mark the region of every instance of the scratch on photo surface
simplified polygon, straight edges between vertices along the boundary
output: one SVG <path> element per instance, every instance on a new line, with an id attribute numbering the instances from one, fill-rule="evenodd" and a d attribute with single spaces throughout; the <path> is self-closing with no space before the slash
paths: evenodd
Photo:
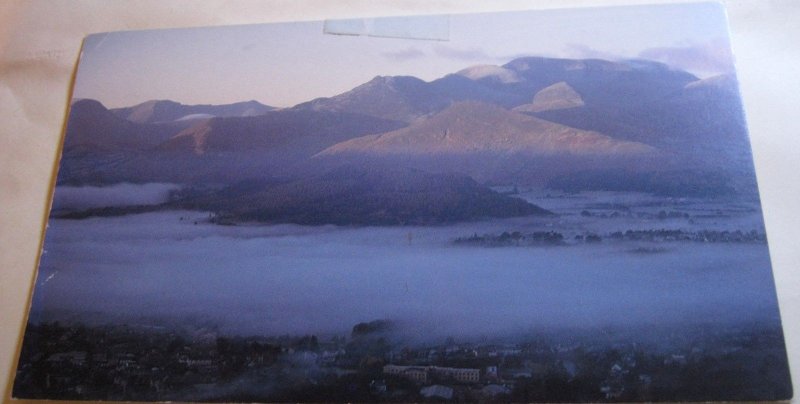
<path id="1" fill-rule="evenodd" d="M 49 281 L 59 272 L 57 271 L 47 277 L 41 284 L 42 285 L 46 284 Z"/>

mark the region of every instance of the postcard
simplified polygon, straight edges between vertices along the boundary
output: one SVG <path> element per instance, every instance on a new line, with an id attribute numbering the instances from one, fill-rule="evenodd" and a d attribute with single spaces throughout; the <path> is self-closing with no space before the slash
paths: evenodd
<path id="1" fill-rule="evenodd" d="M 415 30 L 415 17 L 333 23 L 311 22 L 94 34 L 85 39 L 75 82 L 50 215 L 13 389 L 16 398 L 129 401 L 338 402 L 421 401 L 542 402 L 786 400 L 793 394 L 752 156 L 731 53 L 724 9 L 718 2 L 437 16 L 422 19 L 433 36 Z"/>

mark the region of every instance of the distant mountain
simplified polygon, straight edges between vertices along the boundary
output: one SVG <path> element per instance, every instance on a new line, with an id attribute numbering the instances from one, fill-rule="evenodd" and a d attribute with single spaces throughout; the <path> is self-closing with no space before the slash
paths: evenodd
<path id="1" fill-rule="evenodd" d="M 701 80 L 695 80 L 661 97 L 627 105 L 600 104 L 588 104 L 566 109 L 525 110 L 521 111 L 543 119 L 576 128 L 609 134 L 617 139 L 644 143 L 658 148 L 673 155 L 673 166 L 728 172 L 732 178 L 749 178 L 743 186 L 752 188 L 754 184 L 751 156 L 745 123 L 735 78 L 731 76 L 720 76 Z"/>
<path id="2" fill-rule="evenodd" d="M 367 134 L 380 133 L 403 127 L 405 123 L 377 118 L 365 115 L 342 112 L 287 110 L 269 111 L 261 116 L 242 118 L 216 118 L 203 121 L 181 132 L 159 146 L 159 150 L 164 151 L 190 152 L 199 155 L 218 152 L 280 152 L 287 156 L 306 158 L 336 143 Z"/>
<path id="3" fill-rule="evenodd" d="M 641 143 L 616 140 L 600 133 L 576 129 L 507 110 L 495 105 L 473 102 L 462 102 L 426 119 L 417 121 L 405 128 L 377 135 L 364 136 L 337 144 L 316 155 L 314 160 L 325 167 L 346 164 L 374 165 L 390 164 L 441 173 L 455 172 L 467 175 L 482 183 L 543 185 L 552 177 L 584 170 L 617 168 L 624 169 L 655 169 L 663 158 L 657 149 Z"/>
<path id="4" fill-rule="evenodd" d="M 71 105 L 64 143 L 64 151 L 68 152 L 79 148 L 85 151 L 103 151 L 108 152 L 126 150 L 139 150 L 153 147 L 168 139 L 179 131 L 174 127 L 163 125 L 153 125 L 137 124 L 118 117 L 96 100 L 82 99 L 76 101 Z"/>
<path id="5" fill-rule="evenodd" d="M 722 74 L 694 81 L 684 86 L 684 91 L 691 93 L 698 94 L 711 92 L 713 94 L 722 92 L 728 95 L 738 95 L 739 93 L 737 79 L 731 74 Z"/>
<path id="6" fill-rule="evenodd" d="M 655 148 L 644 144 L 617 140 L 603 134 L 576 129 L 517 113 L 489 104 L 473 102 L 455 103 L 445 110 L 425 120 L 416 122 L 405 128 L 377 135 L 359 137 L 333 146 L 321 152 L 320 157 L 341 154 L 388 155 L 426 155 L 430 156 L 491 154 L 498 155 L 520 154 L 532 156 L 541 155 L 607 155 L 618 156 L 650 154 L 657 152 Z"/>
<path id="7" fill-rule="evenodd" d="M 237 117 L 256 116 L 275 109 L 275 108 L 260 103 L 256 101 L 250 101 L 219 105 L 186 105 L 167 100 L 152 100 L 130 107 L 111 109 L 115 115 L 127 120 L 138 123 L 161 123 L 213 117 Z"/>
<path id="8" fill-rule="evenodd" d="M 526 104 L 537 104 L 540 108 L 560 98 L 568 98 L 573 102 L 579 100 L 582 105 L 605 106 L 636 105 L 642 102 L 659 99 L 680 90 L 687 84 L 697 80 L 695 76 L 683 71 L 672 69 L 662 63 L 640 60 L 631 60 L 614 62 L 596 59 L 565 59 L 538 57 L 521 57 L 513 60 L 501 66 L 478 65 L 465 69 L 455 74 L 469 79 L 487 91 L 502 97 L 493 101 L 487 98 L 479 99 L 485 102 L 491 102 L 509 108 L 519 107 Z"/>
<path id="9" fill-rule="evenodd" d="M 345 93 L 329 98 L 320 98 L 297 105 L 292 109 L 303 110 L 345 112 L 356 113 L 393 120 L 408 122 L 418 117 L 440 109 L 447 106 L 447 102 L 443 95 L 435 92 L 427 83 L 417 78 L 408 76 L 398 76 L 392 77 L 379 76 Z"/>
<path id="10" fill-rule="evenodd" d="M 522 79 L 523 87 L 533 90 L 530 95 L 556 83 L 563 82 L 573 89 L 587 105 L 606 106 L 635 105 L 662 98 L 679 90 L 689 83 L 696 81 L 696 77 L 684 71 L 672 69 L 661 63 L 642 60 L 631 60 L 614 62 L 596 59 L 558 59 L 539 57 L 526 57 L 513 60 L 502 67 L 514 72 Z"/>
<path id="11" fill-rule="evenodd" d="M 610 102 L 600 104 L 587 102 L 568 109 L 541 108 L 537 110 L 518 108 L 517 111 L 525 112 L 544 119 L 581 129 L 598 131 L 622 139 L 643 142 L 657 147 L 678 151 L 694 151 L 692 145 L 699 141 L 730 139 L 746 139 L 738 92 L 736 88 L 735 80 L 731 77 L 717 77 L 712 79 L 696 80 L 685 84 L 656 99 L 643 99 L 639 102 L 626 105 L 615 104 Z M 563 93 L 560 100 L 554 97 L 553 102 L 567 103 L 572 96 Z"/>
<path id="12" fill-rule="evenodd" d="M 630 105 L 661 98 L 698 79 L 687 72 L 670 69 L 665 65 L 656 62 L 640 61 L 612 62 L 600 60 L 580 60 L 527 57 L 514 60 L 502 66 L 488 65 L 473 66 L 430 82 L 407 76 L 378 77 L 351 90 L 333 97 L 317 99 L 292 107 L 303 110 L 319 110 L 360 113 L 372 116 L 408 122 L 439 112 L 454 103 L 469 100 L 495 104 L 507 108 L 530 104 L 538 92 L 557 83 L 565 83 L 560 88 L 570 88 L 584 103 L 594 105 Z"/>
<path id="13" fill-rule="evenodd" d="M 486 102 L 509 107 L 525 101 L 526 94 L 521 95 L 488 86 L 483 83 L 493 80 L 482 72 L 463 72 L 449 75 L 431 82 L 426 82 L 414 77 L 402 76 L 387 77 L 379 76 L 368 82 L 340 95 L 328 98 L 322 98 L 297 105 L 293 109 L 348 112 L 364 114 L 387 119 L 411 122 L 442 110 L 456 102 L 471 100 Z"/>
<path id="14" fill-rule="evenodd" d="M 314 100 L 278 111 L 253 101 L 219 106 L 203 105 L 189 106 L 170 101 L 154 101 L 110 111 L 92 99 L 76 101 L 72 107 L 58 183 L 91 183 L 163 181 L 230 184 L 246 179 L 278 176 L 297 179 L 314 178 L 321 172 L 345 165 L 412 168 L 431 173 L 459 172 L 482 183 L 543 185 L 558 177 L 571 190 L 616 169 L 631 174 L 631 184 L 645 184 L 662 176 L 647 174 L 687 170 L 729 180 L 719 188 L 753 189 L 755 183 L 745 127 L 735 79 L 729 75 L 701 80 L 692 75 L 656 62 L 633 60 L 615 62 L 593 59 L 561 59 L 524 56 L 501 66 L 489 65 L 472 66 L 429 82 L 411 76 L 378 77 L 339 95 Z"/>
<path id="15" fill-rule="evenodd" d="M 442 94 L 445 101 L 445 107 L 433 112 L 437 112 L 456 102 L 469 101 L 475 101 L 493 104 L 506 108 L 511 108 L 527 101 L 530 97 L 527 83 L 514 81 L 514 79 L 498 75 L 486 74 L 491 66 L 478 66 L 478 73 L 472 67 L 455 74 L 450 74 L 429 83 L 431 90 L 438 94 Z"/>
<path id="16" fill-rule="evenodd" d="M 291 223 L 310 225 L 330 224 L 345 225 L 430 225 L 488 218 L 497 218 L 536 215 L 550 215 L 551 213 L 523 200 L 500 194 L 463 175 L 453 174 L 436 174 L 412 169 L 387 166 L 377 167 L 360 167 L 348 165 L 337 168 L 316 176 L 286 181 L 253 181 L 237 184 L 216 193 L 187 198 L 173 203 L 176 207 L 217 212 L 216 223 L 234 223 L 244 222 Z"/>
<path id="17" fill-rule="evenodd" d="M 729 150 L 735 153 L 745 152 L 749 155 L 747 131 L 736 80 L 733 76 L 719 76 L 689 83 L 679 91 L 661 99 L 645 103 L 629 110 L 629 114 L 641 119 L 635 123 L 655 133 L 659 139 L 673 143 L 672 148 L 677 152 L 694 154 L 701 159 L 706 159 L 710 156 L 698 155 L 697 147 L 716 149 L 723 149 L 733 146 L 736 150 Z"/>
<path id="18" fill-rule="evenodd" d="M 272 175 L 291 175 L 297 164 L 332 145 L 358 136 L 389 131 L 402 127 L 403 123 L 356 114 L 315 111 L 276 110 L 254 117 L 204 119 L 184 130 L 172 124 L 137 124 L 123 120 L 109 113 L 100 116 L 124 128 L 138 128 L 138 134 L 148 139 L 148 143 L 127 149 L 123 153 L 107 151 L 87 154 L 65 153 L 58 182 L 71 184 L 129 182 L 229 183 Z M 79 139 L 88 133 L 90 138 L 103 138 L 110 125 L 100 124 L 86 127 L 75 125 L 76 135 L 71 139 Z M 163 133 L 151 134 L 153 128 L 165 128 L 170 130 Z M 89 121 L 102 123 L 104 119 L 94 119 Z M 87 133 L 89 129 L 101 131 Z"/>
<path id="19" fill-rule="evenodd" d="M 169 124 L 139 124 L 118 117 L 96 100 L 80 99 L 71 104 L 57 180 L 57 184 L 101 184 L 125 181 L 144 182 L 155 180 L 142 174 L 149 171 L 149 166 L 134 167 L 137 156 L 146 155 L 159 145 L 169 139 L 181 130 L 180 126 Z"/>

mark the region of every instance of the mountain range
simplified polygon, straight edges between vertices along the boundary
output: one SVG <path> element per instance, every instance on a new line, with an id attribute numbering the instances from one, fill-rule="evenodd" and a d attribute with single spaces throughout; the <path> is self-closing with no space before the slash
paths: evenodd
<path id="1" fill-rule="evenodd" d="M 159 123 L 187 121 L 216 117 L 244 117 L 260 115 L 276 108 L 264 105 L 254 100 L 220 105 L 186 105 L 168 100 L 151 100 L 131 107 L 117 108 L 110 110 L 116 115 L 127 120 L 138 123 Z"/>
<path id="2" fill-rule="evenodd" d="M 620 61 L 559 59 L 526 56 L 500 66 L 484 65 L 472 66 L 429 82 L 410 76 L 379 76 L 342 94 L 308 101 L 289 108 L 277 109 L 252 101 L 223 105 L 185 105 L 170 101 L 150 101 L 127 108 L 107 109 L 95 100 L 76 100 L 71 106 L 58 184 L 103 184 L 123 181 L 232 184 L 265 178 L 310 179 L 342 166 L 407 168 L 431 174 L 460 173 L 487 185 L 513 184 L 546 185 L 570 184 L 571 190 L 594 174 L 612 171 L 646 178 L 673 178 L 659 173 L 679 172 L 688 177 L 712 175 L 724 184 L 714 189 L 750 192 L 755 185 L 748 143 L 735 77 L 723 76 L 702 79 L 663 64 L 641 60 Z"/>

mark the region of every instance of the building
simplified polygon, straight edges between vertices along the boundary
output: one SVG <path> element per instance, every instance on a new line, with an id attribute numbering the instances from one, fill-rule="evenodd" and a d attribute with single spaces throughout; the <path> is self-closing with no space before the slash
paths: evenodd
<path id="1" fill-rule="evenodd" d="M 438 367 L 432 366 L 428 368 L 436 375 L 443 378 L 452 379 L 459 382 L 466 383 L 476 383 L 480 382 L 480 369 L 460 368 Z"/>
<path id="2" fill-rule="evenodd" d="M 421 383 L 428 383 L 434 376 L 439 378 L 450 379 L 463 383 L 476 383 L 480 382 L 480 370 L 468 368 L 457 368 L 430 366 L 403 366 L 390 364 L 383 367 L 383 373 L 403 377 L 410 380 Z"/>
<path id="3" fill-rule="evenodd" d="M 389 365 L 385 365 L 383 369 L 383 373 L 391 375 L 398 376 L 420 383 L 428 383 L 430 377 L 430 373 L 426 367 L 410 366 Z"/>

